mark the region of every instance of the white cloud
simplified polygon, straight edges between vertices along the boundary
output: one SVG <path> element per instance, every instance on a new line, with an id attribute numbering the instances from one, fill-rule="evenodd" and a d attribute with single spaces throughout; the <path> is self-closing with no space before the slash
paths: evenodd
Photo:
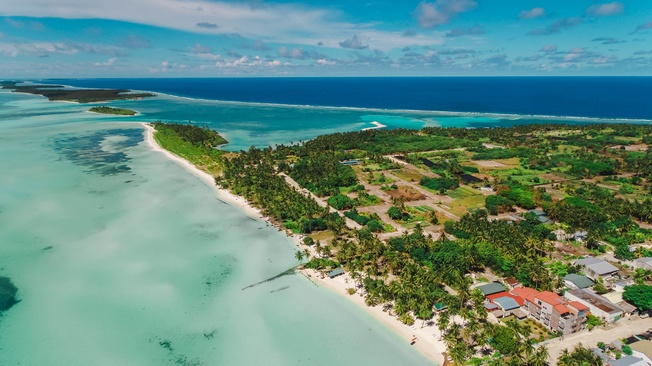
<path id="1" fill-rule="evenodd" d="M 335 61 L 331 61 L 325 58 L 324 59 L 320 59 L 315 62 L 319 65 L 335 65 L 336 63 Z"/>
<path id="2" fill-rule="evenodd" d="M 112 66 L 115 62 L 118 59 L 115 57 L 111 57 L 113 58 L 109 58 L 106 62 L 101 63 L 97 63 L 97 62 L 93 65 L 98 66 Z"/>
<path id="3" fill-rule="evenodd" d="M 544 8 L 539 7 L 529 10 L 525 10 L 520 13 L 519 17 L 522 19 L 534 19 L 542 17 L 546 15 L 546 12 Z"/>
<path id="4" fill-rule="evenodd" d="M 620 14 L 624 12 L 624 5 L 619 2 L 608 3 L 595 5 L 589 7 L 586 11 L 587 15 L 596 16 L 607 16 Z"/>
<path id="5" fill-rule="evenodd" d="M 460 13 L 472 10 L 477 7 L 477 3 L 473 0 L 437 0 L 433 3 L 430 3 L 423 1 L 418 5 L 415 14 L 420 27 L 428 29 L 440 25 L 448 23 L 450 19 Z"/>

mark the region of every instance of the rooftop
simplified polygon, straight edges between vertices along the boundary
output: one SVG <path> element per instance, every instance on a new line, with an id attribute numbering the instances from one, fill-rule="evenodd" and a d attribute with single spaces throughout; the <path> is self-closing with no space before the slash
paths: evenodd
<path id="1" fill-rule="evenodd" d="M 637 357 L 631 356 L 626 356 L 609 363 L 610 366 L 630 366 L 647 365 L 642 359 Z"/>
<path id="2" fill-rule="evenodd" d="M 516 288 L 511 291 L 511 293 L 521 297 L 522 298 L 532 303 L 536 304 L 535 301 L 534 297 L 538 294 L 538 291 L 534 289 L 527 287 L 524 287 L 520 288 Z"/>
<path id="3" fill-rule="evenodd" d="M 602 259 L 593 257 L 585 257 L 587 258 L 580 259 L 575 262 L 575 264 L 583 265 L 587 268 L 591 270 L 599 275 L 604 275 L 619 271 L 617 270 L 619 269 L 608 262 Z"/>
<path id="4" fill-rule="evenodd" d="M 493 301 L 499 305 L 502 309 L 506 311 L 520 308 L 520 306 L 514 298 L 506 296 L 502 296 L 495 299 Z"/>
<path id="5" fill-rule="evenodd" d="M 505 297 L 513 299 L 518 305 L 518 306 L 522 306 L 524 304 L 524 300 L 521 296 L 515 295 L 514 294 L 503 291 L 504 292 L 497 293 L 490 295 L 486 296 L 486 298 L 492 301 L 493 301 L 499 298 Z"/>
<path id="6" fill-rule="evenodd" d="M 566 295 L 570 294 L 576 297 L 585 304 L 589 304 L 603 311 L 611 314 L 615 313 L 622 312 L 622 309 L 617 306 L 604 297 L 596 294 L 586 289 L 580 289 L 576 290 L 567 291 Z"/>
<path id="7" fill-rule="evenodd" d="M 495 282 L 494 282 L 480 286 L 477 287 L 482 293 L 485 296 L 501 292 L 504 292 L 505 290 L 504 286 L 502 284 Z"/>
<path id="8" fill-rule="evenodd" d="M 647 264 L 652 265 L 652 258 L 650 257 L 643 257 L 636 259 L 635 262 L 638 262 Z"/>
<path id="9" fill-rule="evenodd" d="M 587 277 L 582 275 L 574 274 L 569 274 L 563 277 L 564 280 L 572 282 L 575 286 L 581 289 L 591 287 L 594 285 L 594 282 Z"/>
<path id="10" fill-rule="evenodd" d="M 327 275 L 331 278 L 338 276 L 343 274 L 344 272 L 342 268 L 337 268 L 332 270 L 328 272 L 327 271 Z"/>
<path id="11" fill-rule="evenodd" d="M 645 355 L 649 358 L 652 358 L 652 341 L 646 340 L 643 340 L 636 342 L 629 345 L 632 349 L 641 353 Z"/>

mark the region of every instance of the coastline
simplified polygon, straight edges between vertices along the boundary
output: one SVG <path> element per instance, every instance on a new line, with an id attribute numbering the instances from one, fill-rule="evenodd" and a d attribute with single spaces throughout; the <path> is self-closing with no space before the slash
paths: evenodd
<path id="1" fill-rule="evenodd" d="M 348 273 L 333 279 L 327 278 L 322 278 L 319 272 L 308 269 L 298 271 L 311 281 L 319 286 L 324 287 L 343 296 L 364 309 L 368 313 L 403 338 L 408 344 L 414 335 L 418 338 L 413 347 L 440 366 L 445 363 L 443 354 L 446 350 L 445 343 L 439 339 L 439 331 L 434 325 L 421 327 L 419 319 L 411 326 L 405 325 L 395 317 L 384 311 L 381 306 L 370 307 L 366 305 L 363 297 L 359 294 L 349 295 L 347 290 L 354 282 Z M 157 152 L 161 153 L 191 174 L 198 178 L 205 184 L 213 189 L 217 198 L 241 209 L 244 213 L 253 218 L 263 219 L 269 222 L 268 218 L 258 209 L 249 204 L 244 198 L 236 195 L 218 186 L 211 175 L 199 169 L 186 160 L 162 148 L 154 138 L 154 129 L 150 124 L 142 122 L 144 129 L 144 140 L 148 147 Z M 303 245 L 301 241 L 302 236 L 284 231 L 295 243 L 298 248 L 310 250 L 312 257 L 317 256 L 313 248 Z"/>

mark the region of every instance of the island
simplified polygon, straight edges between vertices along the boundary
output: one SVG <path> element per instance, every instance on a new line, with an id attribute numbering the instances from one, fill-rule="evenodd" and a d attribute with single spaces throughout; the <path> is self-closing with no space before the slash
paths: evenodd
<path id="1" fill-rule="evenodd" d="M 0 276 L 0 317 L 3 312 L 8 310 L 19 301 L 17 297 L 18 290 L 9 277 Z"/>
<path id="2" fill-rule="evenodd" d="M 99 113 L 102 114 L 121 115 L 132 116 L 137 114 L 137 112 L 132 110 L 105 106 L 96 106 L 91 108 L 90 107 L 89 112 Z"/>
<path id="3" fill-rule="evenodd" d="M 455 364 L 542 365 L 555 360 L 595 363 L 598 357 L 579 341 L 596 343 L 600 339 L 587 335 L 590 330 L 617 326 L 634 334 L 647 332 L 652 322 L 638 317 L 652 308 L 652 127 L 644 124 L 537 124 L 477 129 L 428 127 L 421 130 L 381 129 L 326 135 L 299 144 L 250 149 L 236 153 L 215 149 L 223 140 L 219 134 L 204 127 L 159 122 L 152 124 L 156 141 L 165 149 L 185 159 L 214 178 L 216 186 L 242 197 L 272 223 L 301 243 L 295 255 L 309 279 L 346 292 L 379 314 L 406 325 L 398 331 L 412 333 L 407 340 L 440 363 L 449 361 Z M 561 340 L 578 334 L 571 343 Z"/>
<path id="4" fill-rule="evenodd" d="M 115 100 L 127 100 L 140 99 L 155 96 L 155 94 L 149 93 L 134 93 L 127 89 L 77 89 L 67 88 L 63 85 L 31 84 L 18 85 L 20 82 L 5 81 L 0 84 L 3 89 L 8 89 L 18 93 L 26 93 L 44 96 L 51 101 L 63 101 L 81 103 L 86 103 L 103 102 Z"/>

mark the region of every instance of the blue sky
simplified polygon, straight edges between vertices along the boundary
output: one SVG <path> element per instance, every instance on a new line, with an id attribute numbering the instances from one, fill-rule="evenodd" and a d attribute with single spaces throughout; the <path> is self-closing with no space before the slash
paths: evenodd
<path id="1" fill-rule="evenodd" d="M 597 1 L 587 0 L 456 0 L 412 1 L 403 0 L 357 1 L 310 0 L 301 2 L 256 0 L 242 1 L 175 0 L 1 0 L 0 5 L 0 77 L 151 77 L 391 75 L 652 75 L 652 0 Z"/>

